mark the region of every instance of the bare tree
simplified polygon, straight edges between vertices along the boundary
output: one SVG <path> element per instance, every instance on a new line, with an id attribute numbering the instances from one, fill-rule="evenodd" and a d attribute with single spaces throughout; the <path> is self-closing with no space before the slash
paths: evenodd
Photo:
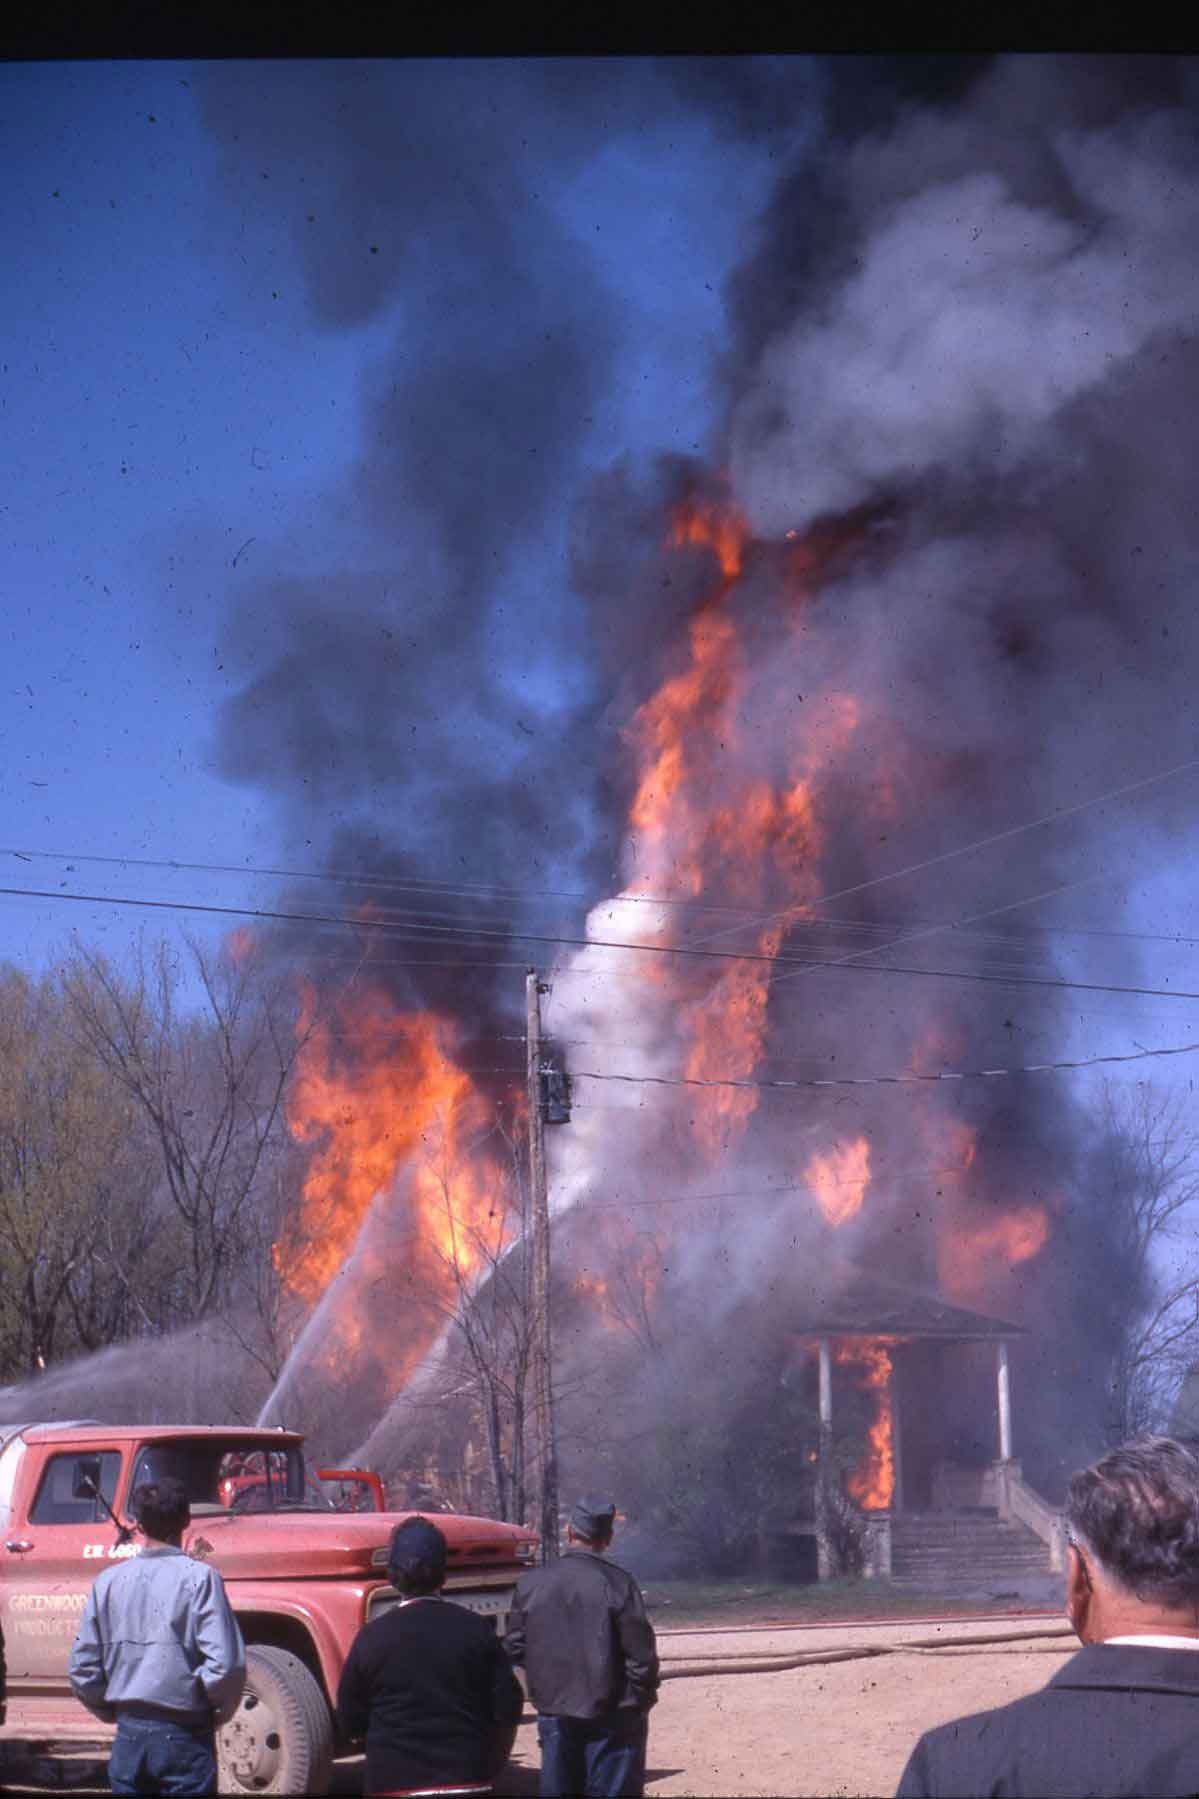
<path id="1" fill-rule="evenodd" d="M 0 969 L 0 1369 L 9 1374 L 39 1371 L 57 1357 L 104 1346 L 143 1328 L 157 1329 L 179 1251 L 156 1208 L 153 1151 L 127 1094 L 90 1053 L 71 1038 L 63 1000 L 51 976 L 34 983 L 14 969 Z M 136 1302 L 133 1291 L 139 1283 L 152 1298 L 149 1307 Z"/>
<path id="2" fill-rule="evenodd" d="M 1183 1370 L 1199 1353 L 1199 1251 L 1195 1236 L 1195 1203 L 1199 1196 L 1199 1140 L 1183 1095 L 1144 1084 L 1122 1088 L 1108 1084 L 1103 1093 L 1102 1110 L 1109 1184 L 1108 1202 L 1114 1209 L 1120 1259 L 1120 1280 L 1131 1297 L 1111 1382 L 1111 1436 L 1120 1441 L 1162 1423 Z"/>
<path id="3" fill-rule="evenodd" d="M 454 1159 L 443 1139 L 433 1169 L 444 1226 L 441 1247 L 435 1252 L 445 1279 L 445 1293 L 439 1307 L 449 1326 L 448 1367 L 460 1393 L 468 1395 L 483 1427 L 497 1517 L 523 1521 L 528 1503 L 527 1399 L 533 1346 L 530 1256 L 525 1231 L 527 1199 L 521 1157 L 515 1140 L 499 1121 L 493 1129 L 506 1150 L 503 1160 L 495 1163 L 488 1211 L 483 1217 L 465 1211 L 456 1192 Z"/>
<path id="4" fill-rule="evenodd" d="M 185 1318 L 210 1315 L 227 1298 L 246 1252 L 262 1249 L 253 1214 L 268 1167 L 284 1131 L 283 1095 L 304 1037 L 296 1031 L 295 994 L 287 976 L 274 970 L 252 945 L 213 953 L 190 939 L 182 955 L 167 943 L 138 948 L 128 976 L 99 954 L 79 945 L 61 981 L 77 1039 L 122 1089 L 146 1123 L 157 1149 L 162 1188 L 182 1229 L 185 1257 L 180 1279 L 179 1308 Z M 202 1003 L 190 1010 L 180 1000 L 185 968 Z"/>

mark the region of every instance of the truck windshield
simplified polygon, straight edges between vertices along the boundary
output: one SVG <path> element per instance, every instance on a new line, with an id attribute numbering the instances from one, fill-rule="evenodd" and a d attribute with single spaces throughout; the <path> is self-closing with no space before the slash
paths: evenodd
<path id="1" fill-rule="evenodd" d="M 184 1483 L 193 1512 L 232 1511 L 276 1509 L 326 1509 L 311 1493 L 306 1478 L 303 1454 L 298 1446 L 264 1449 L 214 1438 L 172 1440 L 145 1445 L 136 1457 L 132 1485 L 172 1476 Z"/>

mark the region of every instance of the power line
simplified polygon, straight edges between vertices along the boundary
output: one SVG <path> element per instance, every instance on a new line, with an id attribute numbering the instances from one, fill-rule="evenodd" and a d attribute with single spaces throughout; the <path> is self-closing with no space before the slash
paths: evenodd
<path id="1" fill-rule="evenodd" d="M 678 1087 L 727 1088 L 762 1090 L 789 1090 L 852 1086 L 925 1084 L 1078 1070 L 1098 1066 L 1177 1056 L 1199 1051 L 1198 1042 L 1180 1046 L 1101 1056 L 1075 1060 L 1066 1060 L 1002 1068 L 944 1071 L 933 1073 L 912 1072 L 861 1077 L 842 1076 L 800 1079 L 770 1079 L 766 1080 L 652 1076 L 571 1069 L 571 1078 Z"/>
<path id="2" fill-rule="evenodd" d="M 415 944 L 423 938 L 400 935 L 404 932 L 428 932 L 424 939 L 449 948 L 448 939 L 470 938 L 477 941 L 530 942 L 555 946 L 808 968 L 967 981 L 994 985 L 1122 994 L 1133 996 L 1199 1000 L 1199 992 L 1125 984 L 1088 982 L 1012 974 L 992 974 L 976 970 L 951 970 L 896 964 L 853 962 L 746 951 L 713 950 L 692 945 L 645 944 L 478 926 L 394 924 L 385 919 L 177 900 L 166 900 L 1 886 L 0 896 L 168 911 L 184 911 L 210 915 L 316 925 L 329 925 L 390 934 L 395 941 Z M 554 971 L 554 980 L 591 972 L 576 969 Z"/>
<path id="3" fill-rule="evenodd" d="M 592 1201 L 585 1199 L 576 1202 L 569 1210 L 591 1212 L 606 1210 L 652 1209 L 662 1205 L 715 1203 L 731 1199 L 759 1199 L 799 1192 L 811 1192 L 812 1182 L 804 1181 L 775 1185 L 760 1189 L 741 1189 L 710 1193 L 665 1195 L 653 1199 L 620 1201 Z M 964 1164 L 956 1163 L 942 1168 L 915 1167 L 896 1172 L 888 1170 L 874 1171 L 864 1179 L 835 1180 L 823 1183 L 833 1187 L 850 1186 L 874 1187 L 922 1176 L 941 1177 L 968 1172 Z"/>
<path id="4" fill-rule="evenodd" d="M 1084 877 L 1015 901 L 977 913 L 961 922 L 967 926 L 1034 904 L 1100 878 L 1098 875 Z M 872 945 L 848 952 L 837 960 L 843 964 L 872 955 L 879 955 L 892 948 L 940 934 L 947 928 L 942 926 L 931 926 L 918 930 L 900 934 L 884 944 Z M 797 979 L 802 971 L 779 977 L 780 981 Z"/>
<path id="5" fill-rule="evenodd" d="M 1177 775 L 1199 769 L 1199 757 L 1173 767 L 1025 823 L 1004 830 L 885 875 L 872 878 L 806 903 L 813 905 L 823 905 L 942 865 L 978 850 L 994 846 L 1047 824 L 1060 822 L 1100 804 L 1124 797 Z M 784 910 L 762 916 L 758 922 L 762 925 L 787 918 Z M 730 934 L 739 926 L 700 941 L 710 943 Z"/>
<path id="6" fill-rule="evenodd" d="M 0 846 L 0 853 L 26 861 L 41 859 L 180 872 L 235 875 L 245 878 L 304 880 L 350 886 L 373 887 L 431 897 L 443 895 L 472 898 L 487 896 L 530 903 L 545 900 L 575 900 L 591 906 L 609 898 L 613 903 L 657 906 L 684 911 L 729 913 L 757 921 L 762 916 L 756 908 L 715 901 L 685 900 L 658 895 L 626 893 L 612 896 L 582 890 L 521 888 L 486 882 L 449 882 L 413 876 L 385 876 L 356 872 L 321 871 L 252 865 L 194 862 L 171 858 L 147 858 Z M 1190 946 L 1199 945 L 1199 939 L 1178 933 L 1137 932 L 1112 928 L 1059 925 L 1028 925 L 1022 933 L 969 931 L 967 922 L 921 918 L 873 920 L 799 916 L 790 920 L 788 929 L 857 931 L 880 934 L 910 926 L 965 934 L 998 944 L 1010 944 L 1021 936 L 1089 936 Z M 805 904 L 824 905 L 838 896 L 832 895 Z M 1031 902 L 1018 900 L 1017 907 Z"/>

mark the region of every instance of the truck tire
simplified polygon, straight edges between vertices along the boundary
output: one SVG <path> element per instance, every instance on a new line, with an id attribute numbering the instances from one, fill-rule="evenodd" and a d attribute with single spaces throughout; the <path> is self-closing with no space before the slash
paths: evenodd
<path id="1" fill-rule="evenodd" d="M 220 1793 L 225 1794 L 318 1794 L 327 1791 L 332 1763 L 332 1719 L 321 1687 L 305 1664 L 290 1652 L 274 1646 L 256 1645 L 247 1648 L 247 1677 L 245 1691 L 234 1718 L 217 1733 Z"/>

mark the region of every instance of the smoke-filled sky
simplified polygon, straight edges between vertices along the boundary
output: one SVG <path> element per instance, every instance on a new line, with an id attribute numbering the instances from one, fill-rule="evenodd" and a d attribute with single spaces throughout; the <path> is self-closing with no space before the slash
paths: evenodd
<path id="1" fill-rule="evenodd" d="M 590 948 L 554 994 L 552 1018 L 653 1070 L 748 1074 L 781 1062 L 849 1074 L 1034 1062 L 1182 1044 L 1198 1033 L 1196 942 L 1195 466 L 1199 457 L 1199 152 L 1194 64 L 1160 59 L 842 59 L 17 66 L 0 73 L 4 150 L 4 557 L 1 886 L 337 910 L 415 881 L 442 883 L 438 917 L 478 918 L 477 882 L 502 885 L 489 922 L 578 937 L 589 905 L 641 886 L 591 925 L 638 935 L 632 907 L 651 896 L 743 911 L 643 926 L 690 942 L 846 958 L 895 934 L 916 974 L 841 969 L 753 994 L 750 973 L 650 987 L 639 959 L 613 966 Z M 957 1223 L 986 1250 L 995 1205 L 1046 1204 L 1065 1247 L 1029 1315 L 1052 1316 L 1102 1287 L 1115 1250 L 1085 1247 L 1089 1141 L 1081 1081 L 962 1099 L 983 1169 Z M 944 1157 L 921 1114 L 857 1094 L 844 1107 L 765 1125 L 727 1158 L 777 1179 L 811 1151 L 862 1129 L 886 1172 Z M 455 1013 L 480 1040 L 521 1009 L 521 961 L 555 957 L 519 938 L 505 967 L 453 977 L 438 960 L 391 977 L 396 995 Z M 118 948 L 146 915 L 10 897 L 0 902 L 0 954 L 36 962 L 74 925 Z M 597 1107 L 574 1141 L 573 1191 L 618 1188 L 674 1154 L 647 1130 L 640 1162 Z M 337 873 L 346 883 L 90 862 L 85 855 Z M 839 922 L 822 938 L 793 912 L 833 893 Z M 745 1262 L 777 1260 L 775 1235 L 744 1233 Z M 791 910 L 776 939 L 744 921 L 757 908 Z M 736 1068 L 739 1003 L 759 1034 Z M 1059 996 L 1003 978 L 1078 982 Z M 1000 1309 L 1013 1288 L 962 1287 Z"/>
<path id="2" fill-rule="evenodd" d="M 597 894 L 618 885 L 623 808 L 620 733 L 695 595 L 664 582 L 634 593 L 629 545 L 688 468 L 723 469 L 753 529 L 768 540 L 860 505 L 892 506 L 910 525 L 899 577 L 846 585 L 843 656 L 869 679 L 921 694 L 928 743 L 1002 761 L 1004 731 L 1022 731 L 1021 778 L 961 821 L 966 841 L 1070 806 L 1189 759 L 1188 494 L 1196 185 L 1189 64 L 1159 59 L 836 59 L 10 66 L 0 77 L 4 188 L 4 667 L 0 885 L 269 906 L 279 881 L 90 864 L 82 854 L 299 869 L 377 869 Z M 1051 871 L 1072 889 L 1009 924 L 1170 933 L 1195 930 L 1186 841 L 1194 776 L 1087 816 L 1086 853 Z M 35 962 L 77 927 L 119 948 L 137 924 L 175 917 L 5 897 L 0 952 Z M 1064 936 L 1052 946 L 1084 978 L 1186 986 L 1190 947 Z M 1083 1032 L 1169 1042 L 1186 1034 L 1179 1007 L 1095 995 L 1078 1007 Z M 1061 668 L 1020 718 L 1020 687 L 974 653 L 1003 585 L 1012 665 Z M 954 894 L 968 912 L 996 904 L 997 869 L 981 862 Z M 935 885 L 895 887 L 896 916 L 943 915 Z M 70 857 L 22 862 L 11 849 Z"/>
<path id="3" fill-rule="evenodd" d="M 4 160 L 4 534 L 3 847 L 223 863 L 323 867 L 332 831 L 403 809 L 398 835 L 438 874 L 490 878 L 501 859 L 574 876 L 593 830 L 593 769 L 563 766 L 556 721 L 596 698 L 571 596 L 566 552 L 573 502 L 587 477 L 621 455 L 704 450 L 715 420 L 712 381 L 727 336 L 725 282 L 748 245 L 779 154 L 792 155 L 819 127 L 819 73 L 809 66 L 514 63 L 9 66 L 0 77 Z M 521 766 L 562 795 L 554 842 L 518 843 L 519 829 L 497 818 L 470 861 L 442 821 L 461 789 Z M 5 859 L 6 885 L 268 903 L 278 884 Z M 35 960 L 74 925 L 121 942 L 136 916 L 6 898 L 0 918 L 0 953 Z M 338 647 L 330 660 L 320 621 L 335 621 Z"/>

